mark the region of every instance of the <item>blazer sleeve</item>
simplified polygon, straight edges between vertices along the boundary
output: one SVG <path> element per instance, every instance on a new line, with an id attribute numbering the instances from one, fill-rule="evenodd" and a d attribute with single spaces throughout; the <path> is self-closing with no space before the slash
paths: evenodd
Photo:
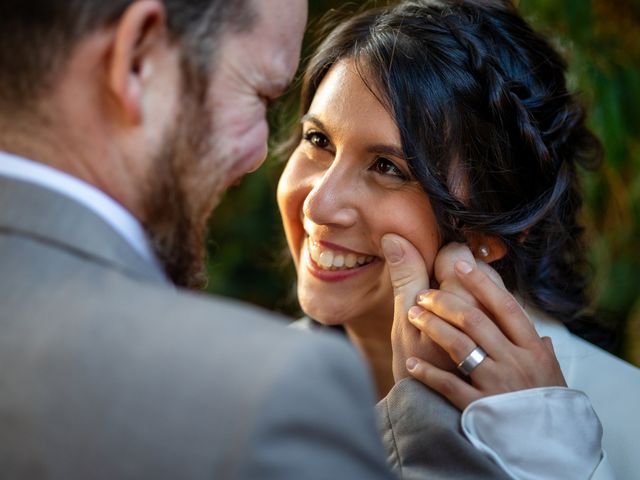
<path id="1" fill-rule="evenodd" d="M 286 367 L 282 369 L 278 379 L 259 403 L 255 429 L 247 447 L 241 450 L 251 452 L 251 458 L 246 458 L 241 470 L 231 478 L 271 480 L 280 479 L 300 480 L 355 479 L 387 480 L 394 477 L 385 461 L 385 456 L 375 422 L 373 389 L 369 377 L 361 359 L 346 341 L 324 334 L 302 334 L 297 337 L 296 345 L 285 357 Z"/>
<path id="2" fill-rule="evenodd" d="M 388 462 L 398 476 L 404 480 L 440 480 L 456 478 L 490 479 L 495 480 L 512 478 L 491 460 L 489 456 L 475 448 L 465 437 L 460 426 L 460 412 L 445 399 L 415 380 L 407 378 L 397 383 L 390 392 L 376 407 L 379 428 L 382 436 Z"/>

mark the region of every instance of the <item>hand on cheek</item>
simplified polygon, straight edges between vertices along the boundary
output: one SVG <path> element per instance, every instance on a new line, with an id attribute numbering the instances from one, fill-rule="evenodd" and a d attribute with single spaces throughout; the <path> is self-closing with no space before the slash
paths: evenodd
<path id="1" fill-rule="evenodd" d="M 429 287 L 429 279 L 425 263 L 420 253 L 409 241 L 395 234 L 385 234 L 381 240 L 383 250 L 389 271 L 394 293 L 394 318 L 391 335 L 391 341 L 393 353 L 393 374 L 396 382 L 410 375 L 406 367 L 407 360 L 412 357 L 418 357 L 427 360 L 432 364 L 444 369 L 454 370 L 455 366 L 446 352 L 408 321 L 408 311 L 415 303 L 416 295 Z"/>
<path id="2" fill-rule="evenodd" d="M 418 305 L 410 309 L 409 322 L 444 349 L 455 363 L 461 363 L 478 345 L 486 353 L 487 357 L 478 356 L 479 362 L 469 373 L 468 382 L 454 374 L 437 367 L 426 359 L 412 358 L 406 363 L 411 375 L 446 397 L 461 410 L 474 401 L 486 396 L 538 387 L 566 385 L 549 338 L 540 338 L 527 315 L 513 296 L 501 285 L 497 285 L 481 267 L 464 260 L 455 262 L 454 274 L 457 280 L 457 288 L 463 288 L 465 297 L 473 296 L 473 303 L 456 294 L 442 290 L 429 290 L 418 296 Z"/>

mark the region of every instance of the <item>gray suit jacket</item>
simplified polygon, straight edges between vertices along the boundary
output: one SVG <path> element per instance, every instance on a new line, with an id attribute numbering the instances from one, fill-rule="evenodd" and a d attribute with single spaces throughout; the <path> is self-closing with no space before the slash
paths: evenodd
<path id="1" fill-rule="evenodd" d="M 408 378 L 398 382 L 384 399 L 380 401 L 376 407 L 379 425 L 387 455 L 388 463 L 402 480 L 411 480 L 484 479 L 498 479 L 509 478 L 504 471 L 487 457 L 469 449 L 460 425 L 460 413 L 444 398 L 428 390 L 424 385 L 413 379 Z"/>
<path id="2" fill-rule="evenodd" d="M 358 357 L 344 341 L 325 335 L 306 335 L 283 327 L 274 315 L 222 299 L 216 299 L 173 289 L 162 273 L 143 260 L 124 240 L 96 215 L 65 197 L 27 183 L 0 177 L 0 471 L 3 479 L 116 479 L 139 478 L 168 479 L 381 479 L 390 477 L 374 422 L 372 388 Z"/>

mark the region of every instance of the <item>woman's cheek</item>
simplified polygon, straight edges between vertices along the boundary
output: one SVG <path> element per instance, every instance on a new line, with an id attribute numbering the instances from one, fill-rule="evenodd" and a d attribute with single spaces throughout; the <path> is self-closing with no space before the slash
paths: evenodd
<path id="1" fill-rule="evenodd" d="M 430 277 L 432 276 L 434 263 L 440 244 L 436 220 L 429 202 L 421 196 L 408 196 L 398 195 L 393 201 L 377 202 L 385 207 L 377 216 L 379 220 L 376 228 L 379 246 L 383 235 L 387 233 L 394 233 L 403 237 L 415 246 L 423 258 Z"/>
<path id="2" fill-rule="evenodd" d="M 294 158 L 291 158 L 285 168 L 278 184 L 277 195 L 277 200 L 288 244 L 296 265 L 299 263 L 301 246 L 304 238 L 304 233 L 302 221 L 302 210 L 305 198 L 310 190 L 306 185 L 302 170 Z"/>

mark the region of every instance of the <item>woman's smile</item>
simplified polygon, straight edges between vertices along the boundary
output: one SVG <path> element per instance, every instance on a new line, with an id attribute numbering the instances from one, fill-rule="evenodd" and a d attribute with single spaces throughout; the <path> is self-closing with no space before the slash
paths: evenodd
<path id="1" fill-rule="evenodd" d="M 334 282 L 345 280 L 366 271 L 370 267 L 381 264 L 381 260 L 379 257 L 355 251 L 329 242 L 314 240 L 307 236 L 302 246 L 301 262 L 306 263 L 306 267 L 311 274 L 322 281 Z"/>
<path id="2" fill-rule="evenodd" d="M 346 60 L 334 66 L 322 81 L 302 122 L 301 141 L 289 161 L 278 185 L 278 200 L 289 245 L 296 264 L 298 277 L 298 296 L 302 310 L 321 323 L 350 325 L 365 322 L 370 330 L 377 324 L 383 337 L 387 337 L 393 314 L 393 293 L 385 263 L 381 253 L 380 240 L 385 233 L 396 233 L 405 237 L 418 247 L 430 269 L 439 245 L 437 224 L 426 193 L 412 177 L 407 162 L 403 157 L 399 131 L 392 117 L 364 82 L 352 61 Z"/>

